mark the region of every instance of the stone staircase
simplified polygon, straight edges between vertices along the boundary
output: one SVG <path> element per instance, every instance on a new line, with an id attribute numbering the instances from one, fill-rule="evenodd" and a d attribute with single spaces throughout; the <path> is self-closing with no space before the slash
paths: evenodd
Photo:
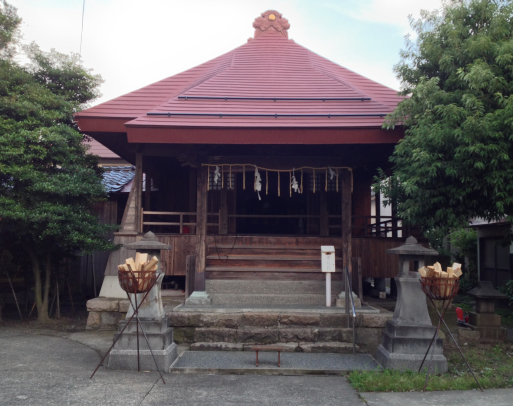
<path id="1" fill-rule="evenodd" d="M 174 329 L 174 341 L 179 344 L 191 344 L 191 350 L 219 350 L 238 351 L 249 350 L 252 345 L 280 344 L 287 347 L 288 351 L 307 352 L 329 352 L 348 353 L 352 352 L 353 330 L 347 327 L 347 319 L 345 313 L 339 309 L 309 310 L 296 311 L 284 309 L 252 310 L 242 310 L 226 309 L 215 312 L 207 310 L 203 311 L 183 310 L 176 309 L 168 314 L 170 324 Z M 357 351 L 373 353 L 379 344 L 383 327 L 392 316 L 392 312 L 374 309 L 356 315 L 356 337 Z"/>
<path id="2" fill-rule="evenodd" d="M 212 300 L 212 305 L 325 305 L 325 276 L 321 271 L 321 262 L 320 247 L 304 246 L 286 246 L 278 244 L 272 245 L 209 245 L 206 266 L 207 277 L 206 284 L 206 290 Z M 336 255 L 337 273 L 332 275 L 332 305 L 335 305 L 336 297 L 343 289 L 340 248 L 336 248 Z"/>

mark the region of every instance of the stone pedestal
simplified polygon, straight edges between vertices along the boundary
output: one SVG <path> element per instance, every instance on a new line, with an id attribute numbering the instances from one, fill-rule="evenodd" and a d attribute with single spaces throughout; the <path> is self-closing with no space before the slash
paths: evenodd
<path id="1" fill-rule="evenodd" d="M 337 296 L 336 303 L 336 307 L 346 308 L 345 307 L 345 291 L 343 291 Z M 362 307 L 360 298 L 353 292 L 351 292 L 352 294 L 355 309 L 356 308 L 360 308 Z"/>
<path id="2" fill-rule="evenodd" d="M 212 304 L 212 300 L 206 291 L 195 291 L 185 300 L 185 305 L 190 306 L 201 306 L 210 305 Z"/>
<path id="3" fill-rule="evenodd" d="M 470 290 L 468 294 L 476 298 L 476 312 L 469 312 L 469 323 L 475 331 L 479 332 L 481 342 L 494 342 L 507 340 L 507 330 L 501 327 L 501 319 L 500 315 L 495 314 L 495 301 L 498 299 L 504 299 L 506 296 L 494 289 L 492 283 L 487 281 L 479 281 L 477 287 Z"/>
<path id="4" fill-rule="evenodd" d="M 169 327 L 168 317 L 163 317 L 159 320 L 151 319 L 140 319 L 143 328 L 161 372 L 164 373 L 169 371 L 170 366 L 177 356 L 177 347 L 173 340 L 173 328 Z M 107 366 L 110 369 L 122 369 L 137 370 L 137 329 L 135 317 L 127 327 L 110 353 Z M 142 370 L 158 371 L 151 354 L 142 331 L 141 326 L 139 326 L 139 355 L 141 372 Z M 118 331 L 114 337 L 115 341 L 128 321 L 123 319 L 118 325 Z"/>
<path id="5" fill-rule="evenodd" d="M 382 335 L 382 341 L 375 356 L 378 362 L 385 368 L 400 370 L 410 370 L 417 371 L 421 364 L 436 329 L 432 324 L 427 309 L 426 297 L 422 290 L 417 273 L 413 272 L 407 277 L 399 277 L 395 278 L 398 290 L 398 299 L 393 319 L 387 322 L 385 329 Z M 438 337 L 430 351 L 424 364 L 423 369 L 427 368 L 430 373 L 445 373 L 448 369 L 447 359 L 443 356 L 443 341 Z"/>

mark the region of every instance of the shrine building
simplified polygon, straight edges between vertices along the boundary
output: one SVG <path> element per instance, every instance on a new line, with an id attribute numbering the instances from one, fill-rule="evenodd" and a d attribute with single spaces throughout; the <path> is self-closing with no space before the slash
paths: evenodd
<path id="1" fill-rule="evenodd" d="M 361 278 L 391 278 L 397 274 L 397 258 L 386 254 L 386 250 L 402 244 L 410 230 L 403 230 L 399 219 L 383 213 L 378 195 L 374 196 L 370 188 L 379 168 L 390 169 L 389 158 L 405 131 L 399 126 L 392 130 L 382 129 L 386 115 L 394 111 L 401 98 L 396 91 L 353 72 L 309 50 L 289 38 L 290 23 L 279 12 L 269 10 L 253 21 L 254 35 L 247 42 L 227 53 L 193 68 L 75 114 L 75 120 L 82 133 L 89 135 L 135 167 L 135 175 L 119 231 L 115 233 L 114 243 L 123 244 L 137 241 L 151 229 L 160 241 L 173 247 L 170 251 L 162 251 L 162 265 L 166 275 L 195 277 L 188 285 L 188 294 L 195 290 L 205 291 L 213 305 L 324 305 L 324 276 L 321 271 L 320 246 L 333 245 L 336 250 L 336 271 L 333 275 L 333 306 L 343 286 L 342 270 L 346 267 L 352 273 L 353 291 L 361 297 Z M 105 271 L 105 283 L 117 279 L 118 265 L 132 254 L 123 248 L 111 253 Z M 272 295 L 258 290 L 257 286 L 273 286 Z"/>

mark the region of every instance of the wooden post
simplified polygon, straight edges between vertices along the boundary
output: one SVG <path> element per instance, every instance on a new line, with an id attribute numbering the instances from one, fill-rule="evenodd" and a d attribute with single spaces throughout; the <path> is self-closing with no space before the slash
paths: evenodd
<path id="1" fill-rule="evenodd" d="M 196 260 L 195 291 L 205 291 L 205 286 L 206 247 L 207 215 L 207 184 L 208 180 L 207 175 L 207 167 L 198 167 L 197 194 L 197 216 L 196 233 L 197 237 Z"/>
<path id="2" fill-rule="evenodd" d="M 352 184 L 351 173 L 349 170 L 342 170 L 341 173 L 342 211 L 342 222 L 341 226 L 342 232 L 342 247 L 343 265 L 348 267 L 351 273 L 351 264 L 352 250 L 351 246 L 352 238 L 352 197 L 351 188 Z"/>
<path id="3" fill-rule="evenodd" d="M 353 291 L 355 291 L 363 304 L 363 289 L 362 272 L 361 257 L 354 257 L 350 260 L 352 261 L 353 273 L 353 277 L 352 281 L 353 285 Z"/>
<path id="4" fill-rule="evenodd" d="M 228 196 L 228 183 L 225 188 L 220 189 L 220 198 L 219 221 L 219 234 L 224 235 L 228 234 Z"/>
<path id="5" fill-rule="evenodd" d="M 142 153 L 138 152 L 136 154 L 136 170 L 134 179 L 124 212 L 121 224 L 121 231 L 125 233 L 140 233 L 141 213 L 142 187 Z"/>
<path id="6" fill-rule="evenodd" d="M 197 172 L 196 168 L 190 167 L 189 172 L 189 212 L 195 212 L 197 208 Z M 196 234 L 196 226 L 189 226 L 190 234 Z M 188 222 L 192 222 L 192 218 L 188 215 Z"/>
<path id="7" fill-rule="evenodd" d="M 141 152 L 136 152 L 136 173 L 133 185 L 136 189 L 135 201 L 136 207 L 136 213 L 137 217 L 136 220 L 136 224 L 138 228 L 137 232 L 140 233 L 142 232 L 141 225 L 142 220 L 141 216 L 142 202 L 142 173 L 143 157 Z"/>
<path id="8" fill-rule="evenodd" d="M 319 207 L 320 211 L 319 215 L 320 215 L 319 219 L 320 223 L 320 236 L 329 236 L 329 217 L 327 207 L 327 193 L 324 187 L 322 187 L 320 193 L 320 203 Z"/>
<path id="9" fill-rule="evenodd" d="M 196 261 L 196 257 L 193 255 L 190 255 L 186 256 L 186 278 L 185 295 L 185 299 L 187 299 L 193 292 L 195 288 L 195 277 L 196 265 L 195 267 Z"/>

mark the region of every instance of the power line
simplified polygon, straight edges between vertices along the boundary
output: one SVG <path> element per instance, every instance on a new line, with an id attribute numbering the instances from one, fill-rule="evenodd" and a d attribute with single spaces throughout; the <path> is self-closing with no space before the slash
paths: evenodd
<path id="1" fill-rule="evenodd" d="M 83 0 L 83 4 L 82 19 L 81 35 L 80 46 L 80 56 L 81 54 L 82 43 L 83 33 L 84 22 L 85 4 L 85 0 Z"/>

